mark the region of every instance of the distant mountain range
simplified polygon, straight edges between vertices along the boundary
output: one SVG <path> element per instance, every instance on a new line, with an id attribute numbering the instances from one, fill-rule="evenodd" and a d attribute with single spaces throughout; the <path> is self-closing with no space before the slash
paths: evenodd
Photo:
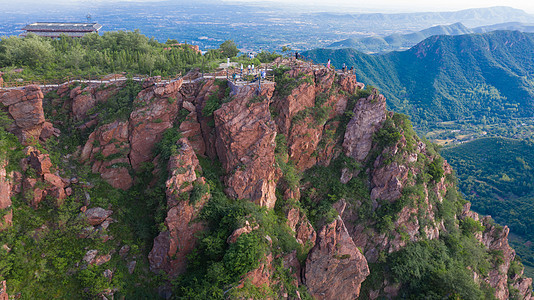
<path id="1" fill-rule="evenodd" d="M 325 64 L 328 59 L 339 69 L 343 63 L 354 69 L 359 81 L 376 86 L 386 96 L 391 109 L 408 114 L 419 125 L 467 118 L 495 120 L 519 117 L 532 117 L 534 110 L 534 34 L 515 31 L 496 31 L 488 33 L 451 36 L 434 36 L 426 39 L 409 50 L 378 55 L 368 55 L 352 49 L 318 49 L 302 53 L 306 57 Z"/>
<path id="2" fill-rule="evenodd" d="M 349 38 L 359 38 L 373 36 L 382 37 L 409 34 L 441 24 L 449 25 L 460 22 L 469 28 L 484 26 L 508 22 L 534 23 L 534 17 L 521 10 L 508 7 L 499 7 L 481 8 L 449 12 L 401 13 L 390 14 L 376 13 L 349 13 L 317 12 L 312 13 L 293 4 L 280 2 L 275 5 L 268 1 L 247 2 L 219 1 L 129 1 L 125 0 L 109 1 L 64 1 L 60 8 L 45 1 L 28 5 L 28 0 L 20 0 L 4 5 L 0 11 L 0 36 L 18 35 L 26 24 L 41 21 L 79 22 L 85 21 L 88 14 L 92 15 L 92 20 L 103 25 L 102 31 L 131 30 L 139 29 L 141 33 L 165 43 L 168 38 L 197 45 L 203 50 L 216 48 L 227 39 L 233 39 L 244 52 L 252 50 L 280 50 L 284 45 L 300 51 L 320 47 Z M 425 38 L 424 34 L 408 45 L 400 41 L 401 47 L 410 47 Z M 352 11 L 363 11 L 353 5 Z"/>
<path id="3" fill-rule="evenodd" d="M 530 24 L 515 22 L 509 22 L 490 25 L 473 28 L 469 28 L 459 22 L 449 25 L 439 25 L 435 26 L 415 32 L 406 34 L 394 34 L 383 37 L 376 36 L 361 38 L 351 38 L 330 44 L 327 48 L 339 49 L 342 48 L 353 48 L 359 51 L 370 54 L 373 53 L 386 52 L 398 50 L 405 50 L 413 46 L 427 38 L 436 35 L 459 35 L 473 33 L 484 33 L 499 30 L 516 30 L 524 32 L 534 32 L 534 23 Z"/>
<path id="4" fill-rule="evenodd" d="M 428 37 L 436 35 L 458 35 L 472 33 L 474 32 L 461 23 L 455 23 L 451 25 L 440 25 L 431 27 L 417 32 L 406 34 L 394 34 L 384 37 L 351 38 L 330 44 L 327 48 L 353 48 L 362 52 L 369 53 L 389 51 L 405 49 L 413 46 Z"/>

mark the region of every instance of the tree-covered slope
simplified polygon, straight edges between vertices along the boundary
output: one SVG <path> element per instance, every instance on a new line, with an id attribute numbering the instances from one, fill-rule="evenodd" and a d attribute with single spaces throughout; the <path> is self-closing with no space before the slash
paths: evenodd
<path id="1" fill-rule="evenodd" d="M 532 269 L 534 265 L 534 250 L 531 245 L 534 240 L 534 189 L 534 174 L 532 170 L 534 163 L 534 146 L 532 142 L 499 138 L 486 138 L 477 140 L 442 150 L 442 154 L 455 169 L 459 179 L 459 187 L 466 197 L 473 205 L 473 209 L 483 214 L 490 214 L 497 222 L 508 225 L 512 232 L 523 238 L 525 243 L 531 242 L 521 252 L 524 263 Z"/>
<path id="2" fill-rule="evenodd" d="M 323 64 L 330 58 L 334 66 L 340 68 L 343 63 L 353 68 L 360 81 L 374 85 L 387 97 L 389 106 L 392 110 L 407 113 L 418 126 L 432 126 L 437 122 L 471 118 L 475 121 L 485 119 L 492 122 L 518 117 L 530 117 L 534 111 L 532 99 L 534 95 L 534 34 L 512 31 L 498 31 L 489 33 L 454 36 L 433 36 L 406 51 L 374 56 L 366 55 L 350 49 L 332 50 L 318 49 L 303 53 L 307 57 Z"/>

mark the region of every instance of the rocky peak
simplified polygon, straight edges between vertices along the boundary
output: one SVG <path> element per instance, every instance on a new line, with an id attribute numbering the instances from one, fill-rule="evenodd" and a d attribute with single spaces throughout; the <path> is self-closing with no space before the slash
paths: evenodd
<path id="1" fill-rule="evenodd" d="M 343 142 L 343 148 L 346 155 L 355 159 L 356 161 L 363 162 L 369 153 L 372 147 L 373 135 L 382 125 L 386 118 L 386 104 L 385 97 L 374 90 L 372 94 L 366 98 L 361 98 L 356 104 L 353 110 L 353 116 L 347 125 Z"/>
<path id="2" fill-rule="evenodd" d="M 312 296 L 317 299 L 354 299 L 359 296 L 361 284 L 366 278 L 370 274 L 366 259 L 354 243 L 348 232 L 342 219 L 338 217 L 333 222 L 324 226 L 318 234 L 316 244 L 309 254 L 306 262 L 305 277 L 305 282 Z"/>

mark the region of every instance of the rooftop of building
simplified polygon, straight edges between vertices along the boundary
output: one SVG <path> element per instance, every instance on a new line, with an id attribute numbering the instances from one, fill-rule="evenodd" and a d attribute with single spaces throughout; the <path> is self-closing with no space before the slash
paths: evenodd
<path id="1" fill-rule="evenodd" d="M 97 31 L 101 29 L 102 25 L 95 23 L 79 23 L 57 22 L 36 22 L 25 26 L 21 30 L 32 31 L 40 31 L 53 32 L 57 31 L 64 32 L 88 32 Z"/>

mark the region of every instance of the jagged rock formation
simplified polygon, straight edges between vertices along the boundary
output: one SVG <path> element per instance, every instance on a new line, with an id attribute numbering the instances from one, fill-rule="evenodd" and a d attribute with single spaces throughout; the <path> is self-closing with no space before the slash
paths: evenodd
<path id="1" fill-rule="evenodd" d="M 218 156 L 227 174 L 225 181 L 227 188 L 227 193 L 232 197 L 249 199 L 262 206 L 273 208 L 276 200 L 275 191 L 277 178 L 274 154 L 276 132 L 274 123 L 271 119 L 269 109 L 270 100 L 275 87 L 271 85 L 264 86 L 260 94 L 251 86 L 246 86 L 239 89 L 236 85 L 230 95 L 235 98 L 214 112 L 216 131 L 216 147 Z"/>
<path id="2" fill-rule="evenodd" d="M 92 167 L 92 172 L 101 174 L 102 178 L 115 188 L 126 189 L 130 188 L 133 184 L 133 180 L 130 175 L 128 169 L 130 165 L 130 161 L 128 157 L 131 147 L 129 141 L 129 128 L 127 122 L 116 121 L 112 123 L 103 125 L 90 134 L 88 139 L 81 153 L 80 157 L 82 161 L 93 162 Z"/>
<path id="3" fill-rule="evenodd" d="M 43 154 L 39 150 L 30 146 L 25 149 L 26 158 L 21 161 L 21 163 L 24 174 L 22 177 L 22 188 L 25 198 L 32 207 L 37 208 L 40 202 L 45 199 L 46 196 L 50 196 L 54 201 L 56 206 L 60 206 L 67 195 L 65 189 L 70 184 L 70 180 L 62 178 L 58 175 L 58 171 L 54 169 L 49 154 Z"/>
<path id="4" fill-rule="evenodd" d="M 305 282 L 312 296 L 317 299 L 354 299 L 359 296 L 361 284 L 369 274 L 369 271 L 366 259 L 355 244 L 348 233 L 343 221 L 339 216 L 336 220 L 322 228 L 318 235 L 317 243 L 313 249 L 309 253 L 306 264 L 305 277 Z"/>
<path id="5" fill-rule="evenodd" d="M 375 91 L 373 94 L 362 100 L 357 102 L 353 110 L 354 115 L 348 123 L 343 142 L 343 147 L 346 155 L 351 157 L 360 162 L 364 161 L 371 149 L 373 140 L 372 139 L 373 135 L 382 125 L 386 118 L 386 104 L 385 97 L 379 94 Z"/>
<path id="6" fill-rule="evenodd" d="M 259 263 L 251 267 L 247 265 L 228 291 L 237 292 L 250 286 L 271 291 L 265 298 L 300 298 L 297 288 L 304 286 L 315 299 L 355 299 L 363 293 L 369 298 L 398 296 L 404 285 L 385 275 L 378 278 L 372 287 L 361 288 L 375 264 L 385 263 L 387 256 L 421 240 L 438 240 L 467 218 L 479 221 L 479 217 L 466 206 L 462 214 L 451 208 L 447 225 L 443 216 L 449 193 L 455 189 L 450 166 L 427 144 L 416 136 L 407 118 L 386 111 L 385 98 L 376 91 L 363 90 L 364 86 L 355 76 L 300 62 L 292 62 L 296 65 L 288 70 L 276 70 L 277 84 L 236 84 L 220 80 L 188 78 L 163 84 L 156 77 L 141 83 L 132 83 L 135 93 L 125 102 L 132 107 L 121 119 L 108 120 L 105 111 L 94 111 L 101 105 L 110 102 L 131 83 L 59 87 L 48 101 L 63 111 L 52 110 L 51 115 L 66 112 L 76 125 L 75 130 L 83 138 L 83 146 L 74 150 L 73 157 L 89 166 L 114 188 L 126 190 L 140 183 L 140 173 L 154 166 L 149 189 L 163 176 L 166 205 L 164 221 L 148 256 L 149 270 L 166 273 L 172 279 L 187 273 L 188 257 L 199 243 L 198 234 L 210 230 L 200 215 L 213 198 L 210 189 L 216 186 L 203 171 L 200 163 L 203 159 L 221 162 L 223 172 L 213 180 L 223 179 L 225 195 L 239 203 L 252 202 L 262 207 L 261 216 L 274 209 L 284 225 L 277 236 L 265 233 L 253 214 L 241 216 L 217 244 L 213 256 L 222 257 L 212 272 L 222 272 L 226 263 L 236 257 L 224 258 L 224 251 L 237 245 L 247 237 L 256 237 L 263 247 Z M 22 174 L 7 175 L 4 164 L 0 170 L 0 210 L 9 209 L 11 196 L 22 182 L 23 194 L 31 206 L 38 207 L 47 194 L 60 206 L 63 199 L 72 194 L 78 182 L 62 178 L 52 164 L 50 155 L 28 146 L 22 164 Z M 502 253 L 502 262 L 494 264 L 487 274 L 472 273 L 477 284 L 485 282 L 494 289 L 497 299 L 506 299 L 512 294 L 529 300 L 532 280 L 523 277 L 522 271 L 512 272 L 515 256 L 507 241 L 508 228 L 501 230 L 485 218 L 480 221 L 486 228 L 475 236 L 492 253 Z M 43 96 L 37 86 L 22 90 L 0 91 L 0 99 L 16 122 L 10 129 L 23 143 L 65 134 L 54 128 L 65 124 L 45 122 L 42 107 Z M 104 231 L 112 220 L 110 206 L 88 208 L 86 203 L 81 210 L 93 230 Z M 335 189 L 321 195 L 318 186 L 311 185 L 301 174 L 309 176 L 335 176 Z M 113 254 L 84 249 L 86 266 L 110 263 Z M 284 252 L 279 245 L 285 231 L 294 245 L 292 250 Z M 162 152 L 160 143 L 174 134 L 173 144 Z M 103 276 L 112 281 L 115 270 L 109 267 Z M 134 273 L 136 261 L 128 261 L 128 273 Z M 12 216 L 4 214 L 3 224 L 9 224 Z M 127 258 L 127 251 L 124 245 L 118 253 Z M 112 238 L 106 235 L 101 237 L 104 242 Z M 79 234 L 87 239 L 92 234 Z M 281 275 L 281 268 L 289 273 Z"/>
<path id="7" fill-rule="evenodd" d="M 186 271 L 187 257 L 195 247 L 197 239 L 196 234 L 205 228 L 201 221 L 196 220 L 200 211 L 203 207 L 209 197 L 205 191 L 198 195 L 198 199 L 194 199 L 190 194 L 195 187 L 206 185 L 204 177 L 197 177 L 196 173 L 202 171 L 192 147 L 186 138 L 182 138 L 177 145 L 179 149 L 177 154 L 171 157 L 168 165 L 168 169 L 170 176 L 166 183 L 167 191 L 167 205 L 169 209 L 165 221 L 166 231 L 161 232 L 155 239 L 153 248 L 149 255 L 150 267 L 152 271 L 164 270 L 172 278 Z"/>
<path id="8" fill-rule="evenodd" d="M 483 231 L 476 234 L 476 238 L 491 252 L 496 254 L 497 258 L 493 263 L 492 268 L 485 277 L 475 273 L 475 278 L 479 281 L 483 281 L 489 284 L 495 291 L 496 298 L 501 299 L 511 299 L 511 289 L 515 289 L 515 293 L 514 297 L 518 297 L 521 299 L 531 299 L 532 295 L 532 278 L 523 278 L 523 269 L 518 273 L 511 273 L 511 265 L 516 262 L 516 252 L 509 246 L 508 241 L 509 228 L 507 226 L 501 227 L 495 224 L 490 217 L 485 217 L 481 218 L 478 214 L 470 210 L 471 204 L 467 203 L 464 207 L 460 219 L 470 218 L 476 221 L 480 221 L 484 227 Z"/>

